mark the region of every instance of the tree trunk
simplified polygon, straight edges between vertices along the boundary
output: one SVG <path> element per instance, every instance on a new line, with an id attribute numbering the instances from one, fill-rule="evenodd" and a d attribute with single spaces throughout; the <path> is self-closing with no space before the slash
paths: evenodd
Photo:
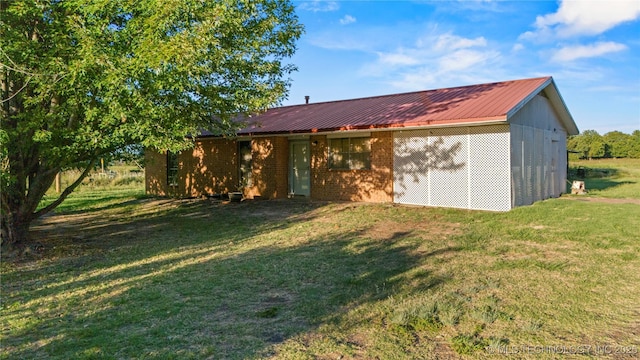
<path id="1" fill-rule="evenodd" d="M 2 251 L 10 256 L 21 256 L 29 252 L 35 252 L 40 244 L 32 242 L 29 235 L 29 228 L 33 221 L 57 207 L 82 181 L 90 173 L 97 157 L 88 162 L 82 174 L 58 196 L 58 198 L 48 205 L 38 210 L 37 207 L 47 190 L 51 187 L 60 168 L 56 167 L 48 169 L 39 169 L 29 181 L 23 176 L 1 193 L 2 202 L 1 223 L 1 243 Z"/>
<path id="2" fill-rule="evenodd" d="M 25 214 L 13 213 L 11 214 L 3 214 L 2 219 L 2 252 L 11 256 L 19 255 L 20 256 L 32 249 L 28 246 L 32 245 L 30 241 L 29 230 L 32 220 L 31 214 Z"/>

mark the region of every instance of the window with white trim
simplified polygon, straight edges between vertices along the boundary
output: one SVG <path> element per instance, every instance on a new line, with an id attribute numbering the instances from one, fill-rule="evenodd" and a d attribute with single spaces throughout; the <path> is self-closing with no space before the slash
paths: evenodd
<path id="1" fill-rule="evenodd" d="M 329 139 L 329 156 L 328 163 L 329 169 L 345 169 L 354 170 L 371 169 L 371 163 L 370 157 L 371 147 L 371 141 L 370 137 L 355 137 L 351 138 L 333 138 Z"/>

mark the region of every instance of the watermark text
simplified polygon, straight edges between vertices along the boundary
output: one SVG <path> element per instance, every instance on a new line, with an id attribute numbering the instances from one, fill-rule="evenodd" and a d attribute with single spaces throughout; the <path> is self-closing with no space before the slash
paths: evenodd
<path id="1" fill-rule="evenodd" d="M 586 344 L 582 345 L 509 345 L 489 346 L 484 349 L 489 353 L 494 354 L 503 354 L 507 355 L 514 354 L 570 354 L 593 355 L 611 355 L 616 354 L 625 355 L 639 354 L 640 350 L 638 346 L 634 345 L 625 346 L 621 345 L 595 344 L 593 345 Z"/>

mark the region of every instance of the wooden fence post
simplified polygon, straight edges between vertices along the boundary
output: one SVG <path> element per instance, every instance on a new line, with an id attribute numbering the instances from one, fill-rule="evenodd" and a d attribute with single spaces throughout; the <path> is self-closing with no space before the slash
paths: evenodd
<path id="1" fill-rule="evenodd" d="M 55 181 L 55 189 L 56 193 L 60 193 L 61 191 L 61 172 L 59 172 L 56 174 Z"/>

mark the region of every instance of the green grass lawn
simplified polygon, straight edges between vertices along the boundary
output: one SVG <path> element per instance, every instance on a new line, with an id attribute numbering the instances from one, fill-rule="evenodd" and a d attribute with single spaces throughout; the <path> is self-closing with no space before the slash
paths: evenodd
<path id="1" fill-rule="evenodd" d="M 600 160 L 586 160 L 574 161 L 570 163 L 570 176 L 571 180 L 584 180 L 587 190 L 591 196 L 614 198 L 640 198 L 640 159 L 604 159 Z M 582 169 L 585 176 L 578 176 L 578 169 Z"/>
<path id="2" fill-rule="evenodd" d="M 608 202 L 608 197 L 639 199 L 640 163 L 588 162 L 598 168 L 610 166 L 617 171 L 596 180 L 617 182 L 581 197 L 567 196 L 502 213 L 374 204 L 291 201 L 261 201 L 226 203 L 210 200 L 145 199 L 140 187 L 117 194 L 86 188 L 75 194 L 55 215 L 47 217 L 35 226 L 33 236 L 46 247 L 42 256 L 21 261 L 2 261 L 1 358 L 214 359 L 339 359 L 505 358 L 505 352 L 524 359 L 579 357 L 637 358 L 640 354 L 640 204 Z M 606 201 L 571 201 L 592 198 Z"/>

